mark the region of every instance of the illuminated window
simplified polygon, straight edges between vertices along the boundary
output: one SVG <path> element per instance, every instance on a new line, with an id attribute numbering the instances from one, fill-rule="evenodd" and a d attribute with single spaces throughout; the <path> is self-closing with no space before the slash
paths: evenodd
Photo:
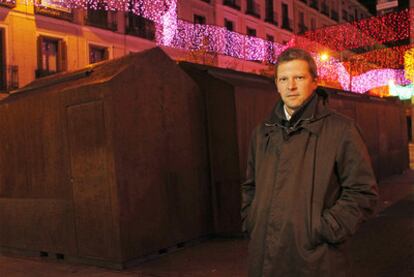
<path id="1" fill-rule="evenodd" d="M 62 19 L 71 21 L 73 19 L 72 10 L 62 5 L 62 0 L 37 0 L 37 4 L 39 4 L 35 6 L 35 13 L 38 14 L 49 16 Z"/>
<path id="2" fill-rule="evenodd" d="M 89 45 L 89 63 L 91 64 L 106 60 L 109 58 L 108 48 L 106 47 L 99 46 L 93 45 Z"/>
<path id="3" fill-rule="evenodd" d="M 71 13 L 71 9 L 66 7 L 62 5 L 62 1 L 60 0 L 38 0 L 38 3 L 42 6 L 53 9 L 58 10 L 69 13 Z"/>
<path id="4" fill-rule="evenodd" d="M 61 39 L 43 36 L 38 36 L 38 68 L 36 71 L 36 77 L 41 77 L 49 75 L 66 70 L 66 65 L 67 61 L 66 54 L 66 46 L 65 42 Z"/>
<path id="5" fill-rule="evenodd" d="M 8 8 L 14 8 L 16 5 L 16 3 L 12 1 L 2 0 L 0 0 L 0 6 L 2 6 Z"/>

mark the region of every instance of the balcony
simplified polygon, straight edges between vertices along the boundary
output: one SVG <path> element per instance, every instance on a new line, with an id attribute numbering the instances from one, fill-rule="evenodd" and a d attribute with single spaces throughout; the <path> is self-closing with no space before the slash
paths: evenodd
<path id="1" fill-rule="evenodd" d="M 13 1 L 9 0 L 0 0 L 0 7 L 13 8 L 16 6 L 16 0 Z"/>
<path id="2" fill-rule="evenodd" d="M 48 70 L 42 69 L 36 69 L 35 72 L 35 78 L 40 78 L 44 77 L 58 73 L 57 71 Z"/>
<path id="3" fill-rule="evenodd" d="M 72 21 L 73 19 L 73 15 L 72 10 L 67 8 L 63 8 L 43 6 L 35 6 L 34 9 L 35 14 L 43 15 L 51 17 L 68 21 Z"/>
<path id="4" fill-rule="evenodd" d="M 319 10 L 318 5 L 318 0 L 311 0 L 310 3 L 310 7 L 315 9 L 318 10 Z"/>
<path id="5" fill-rule="evenodd" d="M 246 14 L 250 15 L 257 18 L 260 18 L 260 5 L 254 1 L 248 1 L 247 4 Z"/>
<path id="6" fill-rule="evenodd" d="M 107 11 L 98 10 L 96 11 L 88 11 L 88 15 L 85 19 L 85 24 L 89 26 L 115 31 L 117 30 L 117 22 L 115 21 L 109 21 Z"/>
<path id="7" fill-rule="evenodd" d="M 132 13 L 129 13 L 125 32 L 130 35 L 136 36 L 150 40 L 155 40 L 155 35 L 156 31 L 155 24 L 154 22 L 150 20 L 136 15 Z"/>
<path id="8" fill-rule="evenodd" d="M 292 26 L 293 26 L 292 22 L 294 22 L 290 19 L 284 18 L 282 20 L 282 26 L 280 26 L 284 29 L 292 32 L 293 31 Z"/>
<path id="9" fill-rule="evenodd" d="M 269 12 L 266 14 L 265 21 L 265 22 L 269 23 L 273 25 L 278 26 L 278 14 L 275 12 Z"/>
<path id="10" fill-rule="evenodd" d="M 228 6 L 237 10 L 240 10 L 240 0 L 223 0 L 223 5 Z"/>

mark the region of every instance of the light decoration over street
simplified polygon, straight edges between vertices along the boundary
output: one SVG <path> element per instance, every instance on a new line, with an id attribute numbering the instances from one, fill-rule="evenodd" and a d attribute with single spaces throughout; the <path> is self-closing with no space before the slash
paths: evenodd
<path id="1" fill-rule="evenodd" d="M 336 51 L 341 51 L 346 49 L 365 48 L 387 42 L 404 40 L 410 38 L 410 22 L 414 17 L 414 9 L 408 9 L 401 12 L 388 14 L 380 17 L 371 17 L 350 23 L 342 24 L 306 32 L 302 40 L 296 37 L 286 45 L 276 43 L 230 31 L 221 26 L 194 24 L 177 18 L 177 0 L 17 0 L 18 3 L 48 7 L 60 6 L 65 8 L 102 9 L 109 11 L 121 11 L 130 12 L 148 19 L 154 22 L 156 27 L 156 44 L 191 51 L 204 50 L 208 52 L 226 55 L 241 59 L 265 62 L 270 64 L 275 62 L 278 55 L 289 46 L 298 46 L 296 42 L 306 40 L 311 44 L 303 48 L 319 53 L 327 48 Z M 404 71 L 399 69 L 373 69 L 365 71 L 361 70 L 354 74 L 356 69 L 365 67 L 350 64 L 331 57 L 325 57 L 321 60 L 316 57 L 318 63 L 320 79 L 331 81 L 337 80 L 344 91 L 350 89 L 355 92 L 364 93 L 373 88 L 388 85 L 388 80 L 393 79 L 396 84 L 406 86 L 411 82 L 404 77 Z M 395 47 L 390 50 L 386 49 L 372 51 L 358 56 L 358 63 L 372 63 L 382 66 L 388 61 L 391 68 L 402 60 L 402 55 L 407 49 L 403 47 Z M 406 66 L 412 70 L 412 62 L 405 61 Z M 16 3 L 15 0 L 0 0 L 4 3 Z M 409 71 L 409 78 L 412 79 L 412 71 Z"/>
<path id="2" fill-rule="evenodd" d="M 390 81 L 389 79 L 389 87 L 390 95 L 392 96 L 396 96 L 403 100 L 407 100 L 413 97 L 414 95 L 414 85 L 412 84 L 408 84 L 410 85 L 403 86 L 396 84 L 395 85 L 395 81 L 391 79 Z"/>
<path id="3" fill-rule="evenodd" d="M 303 36 L 312 41 L 314 41 L 328 47 L 333 50 L 340 51 L 348 49 L 352 49 L 372 46 L 378 44 L 382 44 L 387 42 L 398 41 L 410 38 L 410 23 L 414 16 L 414 9 L 407 9 L 402 11 L 393 13 L 389 13 L 383 16 L 375 17 L 371 17 L 348 23 L 330 26 L 311 31 L 307 31 Z"/>
<path id="4" fill-rule="evenodd" d="M 414 48 L 410 48 L 412 49 L 407 50 L 404 55 L 404 61 L 405 73 L 405 77 L 413 82 L 414 82 Z"/>

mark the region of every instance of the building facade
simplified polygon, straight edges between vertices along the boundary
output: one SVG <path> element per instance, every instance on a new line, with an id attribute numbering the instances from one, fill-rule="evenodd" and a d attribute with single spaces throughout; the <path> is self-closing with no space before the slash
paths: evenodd
<path id="1" fill-rule="evenodd" d="M 79 69 L 93 63 L 122 56 L 132 52 L 140 51 L 156 46 L 156 26 L 154 22 L 131 12 L 117 11 L 107 11 L 98 5 L 87 9 L 72 9 L 58 5 L 59 1 L 47 0 L 36 0 L 37 5 L 23 4 L 18 1 L 8 0 L 0 0 L 0 92 L 6 92 L 25 85 L 37 78 L 65 71 Z M 222 27 L 230 31 L 283 44 L 289 41 L 293 35 L 303 33 L 310 30 L 363 18 L 370 16 L 369 11 L 356 0 L 187 0 L 177 0 L 177 17 L 190 23 L 203 24 Z M 216 55 L 200 51 L 193 53 L 168 47 L 164 49 L 175 59 L 206 63 L 217 66 L 258 73 L 268 65 L 259 62 L 245 61 L 223 55 Z"/>

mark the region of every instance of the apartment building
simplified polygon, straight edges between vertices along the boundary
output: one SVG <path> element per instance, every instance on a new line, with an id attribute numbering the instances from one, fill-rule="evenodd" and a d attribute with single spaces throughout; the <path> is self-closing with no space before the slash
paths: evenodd
<path id="1" fill-rule="evenodd" d="M 10 91 L 25 85 L 35 79 L 64 71 L 77 69 L 104 60 L 122 56 L 132 52 L 140 51 L 153 47 L 157 44 L 157 37 L 156 23 L 146 17 L 141 17 L 131 12 L 106 10 L 102 2 L 96 1 L 94 5 L 86 9 L 61 6 L 62 1 L 46 0 L 36 0 L 36 5 L 13 0 L 0 0 L 0 92 Z M 168 0 L 177 4 L 176 13 L 178 18 L 189 23 L 222 27 L 233 32 L 282 44 L 288 42 L 294 34 L 299 34 L 313 29 L 363 18 L 369 16 L 368 10 L 355 0 Z M 221 67 L 227 67 L 239 70 L 258 72 L 267 65 L 259 62 L 245 61 L 220 54 L 211 56 L 209 63 Z M 194 60 L 192 54 L 182 50 L 166 47 L 166 51 L 174 58 L 180 60 Z M 202 59 L 195 62 L 206 62 Z"/>
<path id="2" fill-rule="evenodd" d="M 310 30 L 341 23 L 350 22 L 371 16 L 367 8 L 355 0 L 190 0 L 179 2 L 178 9 L 178 17 L 191 22 L 211 24 L 225 27 L 230 30 L 248 35 L 255 36 L 266 39 L 274 39 L 275 42 L 282 43 L 289 41 L 293 34 L 299 34 Z"/>

